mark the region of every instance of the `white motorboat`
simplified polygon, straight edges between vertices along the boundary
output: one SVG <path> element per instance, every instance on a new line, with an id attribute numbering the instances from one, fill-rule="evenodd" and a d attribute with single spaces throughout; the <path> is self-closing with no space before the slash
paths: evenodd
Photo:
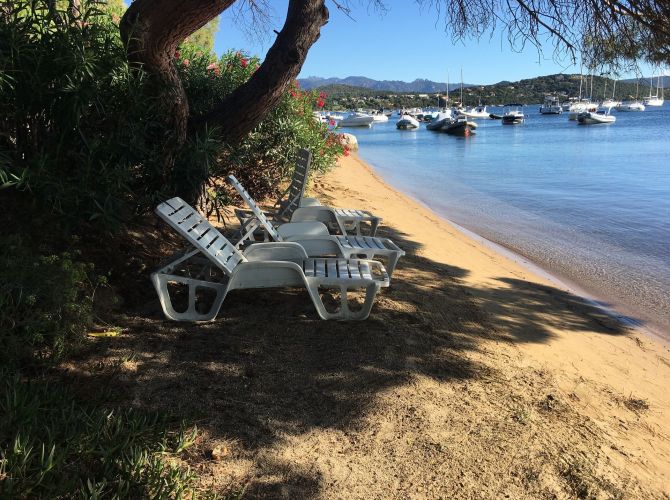
<path id="1" fill-rule="evenodd" d="M 568 119 L 572 121 L 577 120 L 578 115 L 583 112 L 597 112 L 597 105 L 588 99 L 581 99 L 581 100 L 573 102 L 570 106 L 568 110 Z"/>
<path id="2" fill-rule="evenodd" d="M 622 104 L 621 101 L 619 101 L 612 99 L 605 99 L 601 104 L 600 108 L 604 108 L 610 110 Z"/>
<path id="3" fill-rule="evenodd" d="M 645 111 L 645 105 L 638 101 L 634 101 L 632 102 L 626 102 L 616 106 L 616 110 L 620 112 L 638 112 Z"/>
<path id="4" fill-rule="evenodd" d="M 540 106 L 539 111 L 542 114 L 560 114 L 563 112 L 563 108 L 561 106 L 558 98 L 554 96 L 545 96 L 544 103 Z"/>
<path id="5" fill-rule="evenodd" d="M 446 123 L 453 119 L 453 115 L 450 109 L 445 110 L 447 111 L 440 112 L 435 116 L 431 122 L 427 124 L 426 129 L 434 131 L 440 131 Z"/>
<path id="6" fill-rule="evenodd" d="M 389 118 L 390 117 L 386 116 L 383 112 L 377 112 L 379 113 L 374 113 L 371 115 L 375 123 L 382 122 L 388 122 Z"/>
<path id="7" fill-rule="evenodd" d="M 577 120 L 579 125 L 600 124 L 607 124 L 616 122 L 616 117 L 609 113 L 610 109 L 605 110 L 601 109 L 596 112 L 586 111 L 579 114 Z"/>
<path id="8" fill-rule="evenodd" d="M 473 108 L 469 108 L 465 110 L 461 111 L 461 114 L 468 118 L 473 119 L 490 119 L 490 113 L 485 106 L 480 105 Z"/>
<path id="9" fill-rule="evenodd" d="M 419 121 L 409 114 L 404 114 L 396 124 L 397 129 L 406 130 L 416 129 L 420 127 Z"/>
<path id="10" fill-rule="evenodd" d="M 525 116 L 522 110 L 522 104 L 509 104 L 505 106 L 513 109 L 508 109 L 502 116 L 502 124 L 507 125 L 522 124 L 525 120 Z"/>
<path id="11" fill-rule="evenodd" d="M 352 112 L 343 118 L 338 124 L 338 126 L 343 127 L 370 127 L 374 121 L 373 117 L 367 114 L 358 112 Z"/>

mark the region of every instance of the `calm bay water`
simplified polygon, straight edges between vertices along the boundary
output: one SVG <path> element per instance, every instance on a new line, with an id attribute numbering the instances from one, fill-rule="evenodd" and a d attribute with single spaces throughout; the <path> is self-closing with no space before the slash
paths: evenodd
<path id="1" fill-rule="evenodd" d="M 563 115 L 540 116 L 537 105 L 525 108 L 527 120 L 524 125 L 502 126 L 500 121 L 480 120 L 476 136 L 458 138 L 426 130 L 424 124 L 418 131 L 400 131 L 395 129 L 395 117 L 370 129 L 350 129 L 358 138 L 361 157 L 372 166 L 391 184 L 421 201 L 446 218 L 529 259 L 550 272 L 574 282 L 598 299 L 617 308 L 621 313 L 669 334 L 670 330 L 670 107 L 650 108 L 641 113 L 615 113 L 618 121 L 611 125 L 580 126 Z"/>

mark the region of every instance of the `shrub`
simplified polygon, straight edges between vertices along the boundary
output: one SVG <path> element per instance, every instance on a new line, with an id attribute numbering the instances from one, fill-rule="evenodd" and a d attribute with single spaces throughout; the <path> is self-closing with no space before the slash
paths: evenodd
<path id="1" fill-rule="evenodd" d="M 79 343 L 92 319 L 92 295 L 93 285 L 90 279 L 91 267 L 75 260 L 74 256 L 68 253 L 40 255 L 18 237 L 0 238 L 0 365 L 24 365 L 34 359 L 57 359 L 66 352 L 68 348 Z"/>

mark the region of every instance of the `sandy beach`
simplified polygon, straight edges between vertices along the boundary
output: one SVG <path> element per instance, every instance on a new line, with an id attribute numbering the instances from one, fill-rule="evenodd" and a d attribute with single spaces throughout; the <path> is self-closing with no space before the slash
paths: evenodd
<path id="1" fill-rule="evenodd" d="M 164 321 L 152 300 L 152 312 L 124 318 L 124 333 L 65 367 L 70 375 L 79 373 L 90 391 L 92 384 L 108 384 L 100 366 L 121 367 L 118 397 L 136 407 L 161 410 L 196 423 L 201 432 L 187 462 L 201 476 L 201 486 L 253 498 L 668 498 L 670 494 L 670 350 L 648 336 L 622 326 L 588 302 L 468 236 L 415 201 L 391 188 L 354 154 L 325 176 L 315 178 L 310 193 L 335 206 L 368 209 L 385 218 L 379 234 L 392 238 L 409 254 L 401 259 L 391 287 L 380 294 L 368 321 L 351 323 L 320 321 L 304 291 L 237 291 L 229 295 L 215 323 L 192 325 Z"/>

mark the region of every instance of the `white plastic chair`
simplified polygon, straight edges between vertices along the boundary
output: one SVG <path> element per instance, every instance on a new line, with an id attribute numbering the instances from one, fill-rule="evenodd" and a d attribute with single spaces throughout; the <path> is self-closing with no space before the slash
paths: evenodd
<path id="1" fill-rule="evenodd" d="M 273 213 L 265 214 L 278 223 L 285 222 L 297 222 L 316 221 L 324 223 L 330 231 L 336 232 L 342 235 L 353 234 L 361 236 L 363 232 L 363 223 L 369 223 L 369 236 L 375 236 L 378 227 L 383 218 L 374 215 L 369 211 L 353 209 L 334 208 L 322 205 L 318 199 L 303 197 L 309 173 L 312 155 L 310 151 L 305 149 L 299 149 L 296 164 L 290 185 L 282 194 L 273 207 Z M 236 214 L 243 228 L 247 225 L 250 214 L 245 210 L 236 210 Z"/>
<path id="2" fill-rule="evenodd" d="M 309 256 L 319 256 L 336 255 L 347 259 L 356 257 L 360 258 L 373 259 L 376 255 L 388 258 L 387 272 L 391 278 L 399 258 L 406 253 L 388 238 L 346 235 L 330 235 L 326 226 L 320 222 L 299 222 L 282 224 L 275 228 L 264 213 L 241 184 L 233 175 L 229 175 L 227 179 L 247 205 L 253 214 L 255 223 L 248 219 L 247 225 L 241 233 L 241 237 L 236 243 L 237 249 L 248 242 L 253 242 L 253 236 L 259 226 L 263 227 L 271 240 L 278 242 L 290 241 L 299 243 Z"/>
<path id="3" fill-rule="evenodd" d="M 252 245 L 243 255 L 215 228 L 200 214 L 177 196 L 159 205 L 155 212 L 187 241 L 191 247 L 177 256 L 150 276 L 158 295 L 163 311 L 168 318 L 181 321 L 211 321 L 216 317 L 228 292 L 235 289 L 289 287 L 305 286 L 321 319 L 362 320 L 368 317 L 376 295 L 380 288 L 389 286 L 389 278 L 382 264 L 371 260 L 323 258 L 309 258 L 304 249 L 297 243 L 289 242 Z M 185 311 L 179 312 L 174 308 L 169 291 L 169 283 L 185 284 L 188 289 L 188 303 Z M 339 290 L 340 294 L 340 307 L 334 312 L 328 311 L 319 293 L 319 287 Z M 348 291 L 365 289 L 365 298 L 360 311 L 349 308 Z M 204 312 L 199 311 L 198 294 L 202 290 L 214 293 L 211 306 Z M 196 270 L 192 273 L 187 263 L 197 264 Z"/>

